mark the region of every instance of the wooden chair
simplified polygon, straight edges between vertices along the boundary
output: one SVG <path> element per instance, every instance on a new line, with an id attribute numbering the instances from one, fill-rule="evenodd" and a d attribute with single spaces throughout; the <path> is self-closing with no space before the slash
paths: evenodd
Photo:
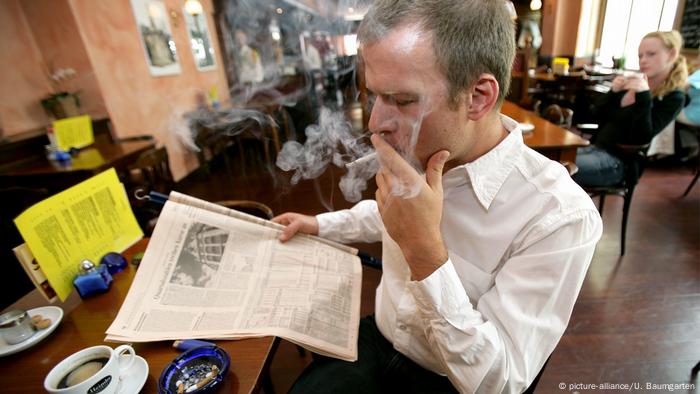
<path id="1" fill-rule="evenodd" d="M 148 200 L 141 200 L 135 197 L 136 190 L 141 189 L 147 194 L 154 191 L 166 194 L 170 192 L 175 184 L 170 168 L 167 151 L 165 147 L 153 148 L 141 154 L 137 160 L 128 167 L 125 183 L 131 205 L 138 222 L 145 234 L 149 235 L 152 231 L 162 208 L 160 205 L 148 204 Z"/>
<path id="2" fill-rule="evenodd" d="M 700 176 L 700 157 L 695 157 L 696 165 L 695 172 L 694 176 L 681 197 L 685 197 L 688 194 L 695 184 Z M 700 125 L 693 125 L 686 123 L 680 123 L 685 127 L 692 129 L 695 133 L 695 135 L 698 140 L 698 145 L 700 145 Z"/>
<path id="3" fill-rule="evenodd" d="M 542 117 L 555 124 L 558 126 L 571 130 L 573 117 L 574 112 L 570 108 L 562 107 L 556 104 L 551 104 L 545 108 L 542 112 Z"/>
<path id="4" fill-rule="evenodd" d="M 625 249 L 626 231 L 629 213 L 633 195 L 635 188 L 642 173 L 646 162 L 646 154 L 649 144 L 642 145 L 618 145 L 618 149 L 622 154 L 623 161 L 625 165 L 624 177 L 620 183 L 610 186 L 583 186 L 584 190 L 592 197 L 599 196 L 599 202 L 598 209 L 602 217 L 605 199 L 606 195 L 616 195 L 623 198 L 623 206 L 621 230 L 621 256 L 625 255 Z"/>
<path id="5" fill-rule="evenodd" d="M 129 177 L 129 181 L 135 184 L 139 184 L 151 191 L 158 191 L 164 193 L 168 193 L 175 184 L 170 168 L 168 154 L 164 146 L 159 148 L 153 148 L 141 154 L 137 160 L 132 165 L 128 166 Z"/>
<path id="6" fill-rule="evenodd" d="M 268 206 L 262 203 L 254 201 L 246 200 L 224 200 L 215 202 L 216 204 L 232 209 L 252 215 L 264 219 L 269 220 L 273 218 L 274 216 L 272 209 Z"/>

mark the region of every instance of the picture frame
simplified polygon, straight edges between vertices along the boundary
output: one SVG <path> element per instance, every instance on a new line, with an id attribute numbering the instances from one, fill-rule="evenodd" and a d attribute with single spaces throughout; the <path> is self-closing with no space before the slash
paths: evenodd
<path id="1" fill-rule="evenodd" d="M 169 24 L 167 11 L 162 0 L 130 0 L 146 59 L 151 75 L 156 76 L 163 76 L 181 74 L 181 69 L 175 43 L 172 35 L 172 31 Z"/>
<path id="2" fill-rule="evenodd" d="M 189 12 L 183 7 L 183 12 L 186 28 L 190 42 L 191 49 L 196 68 L 201 72 L 216 69 L 216 58 L 214 48 L 211 39 L 205 13 L 201 13 L 193 14 Z"/>

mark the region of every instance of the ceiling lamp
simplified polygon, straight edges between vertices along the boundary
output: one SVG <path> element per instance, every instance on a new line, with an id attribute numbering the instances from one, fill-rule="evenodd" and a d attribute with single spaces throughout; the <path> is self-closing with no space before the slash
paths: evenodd
<path id="1" fill-rule="evenodd" d="M 197 0 L 187 0 L 185 3 L 185 11 L 189 14 L 194 16 L 199 15 L 203 13 L 203 8 L 201 3 Z"/>
<path id="2" fill-rule="evenodd" d="M 540 0 L 531 0 L 530 4 L 530 8 L 532 11 L 536 11 L 541 9 L 542 5 L 542 1 Z"/>

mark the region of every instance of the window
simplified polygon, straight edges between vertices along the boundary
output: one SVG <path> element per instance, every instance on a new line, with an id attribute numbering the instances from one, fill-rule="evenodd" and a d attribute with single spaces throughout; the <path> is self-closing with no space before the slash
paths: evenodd
<path id="1" fill-rule="evenodd" d="M 606 6 L 599 52 L 596 61 L 607 67 L 612 66 L 612 57 L 625 57 L 625 68 L 638 70 L 638 47 L 644 35 L 650 32 L 660 30 L 664 31 L 672 29 L 675 16 L 678 5 L 678 0 L 608 0 Z"/>

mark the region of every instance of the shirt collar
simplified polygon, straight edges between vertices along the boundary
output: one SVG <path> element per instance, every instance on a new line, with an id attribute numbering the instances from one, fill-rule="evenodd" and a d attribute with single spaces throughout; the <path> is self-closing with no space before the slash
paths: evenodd
<path id="1" fill-rule="evenodd" d="M 498 145 L 485 154 L 473 161 L 449 170 L 443 177 L 443 189 L 447 192 L 470 181 L 477 199 L 484 208 L 488 210 L 497 193 L 514 167 L 517 159 L 524 146 L 521 130 L 517 122 L 501 113 L 501 122 L 503 126 L 509 133 Z"/>

